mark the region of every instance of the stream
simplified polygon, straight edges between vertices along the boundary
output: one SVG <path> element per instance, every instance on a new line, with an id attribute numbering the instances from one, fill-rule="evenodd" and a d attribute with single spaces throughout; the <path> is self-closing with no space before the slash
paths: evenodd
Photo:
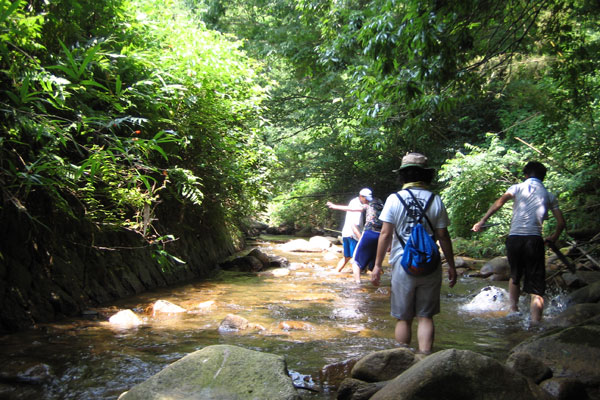
<path id="1" fill-rule="evenodd" d="M 313 390 L 298 390 L 303 399 L 335 399 L 335 388 L 320 371 L 325 366 L 375 351 L 396 347 L 393 337 L 395 321 L 389 314 L 390 270 L 386 267 L 380 288 L 372 286 L 366 275 L 359 286 L 353 282 L 349 264 L 341 274 L 334 271 L 337 260 L 328 253 L 289 253 L 281 251 L 273 241 L 253 243 L 266 253 L 285 257 L 291 262 L 290 275 L 280 277 L 258 274 L 224 271 L 210 279 L 149 292 L 97 309 L 101 315 L 111 315 L 122 309 L 131 309 L 145 321 L 137 328 L 120 329 L 109 324 L 105 318 L 77 318 L 41 325 L 25 332 L 0 336 L 0 399 L 114 399 L 134 385 L 140 383 L 187 354 L 213 344 L 229 344 L 285 356 L 292 377 L 297 385 Z M 491 282 L 477 278 L 461 277 L 454 289 L 449 289 L 445 275 L 442 291 L 442 313 L 435 317 L 436 331 L 434 351 L 450 348 L 467 349 L 504 361 L 510 348 L 536 332 L 527 327 L 527 312 L 521 317 L 507 317 L 506 312 L 468 313 L 460 308 Z M 235 332 L 223 332 L 218 329 L 221 322 L 229 314 L 239 315 L 264 328 Z M 165 300 L 189 310 L 179 314 L 153 314 L 149 311 L 157 300 Z M 5 377 L 26 371 L 33 367 L 44 378 L 11 382 Z M 493 286 L 506 289 L 508 282 L 493 282 Z M 551 306 L 545 313 L 553 313 Z"/>

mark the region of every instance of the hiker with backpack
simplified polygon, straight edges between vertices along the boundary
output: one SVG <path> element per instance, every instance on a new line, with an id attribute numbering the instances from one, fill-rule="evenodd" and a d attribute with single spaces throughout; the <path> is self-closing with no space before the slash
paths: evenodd
<path id="1" fill-rule="evenodd" d="M 435 239 L 439 242 L 448 264 L 449 287 L 455 286 L 457 277 L 451 240 L 447 229 L 449 218 L 440 197 L 426 189 L 433 179 L 435 170 L 427 167 L 427 157 L 419 153 L 409 153 L 402 158 L 401 166 L 397 171 L 403 184 L 402 190 L 388 197 L 379 218 L 383 223 L 378 243 L 376 260 L 370 279 L 375 286 L 379 285 L 382 269 L 382 264 L 387 250 L 391 244 L 389 262 L 392 267 L 391 292 L 391 315 L 397 319 L 395 330 L 395 338 L 399 345 L 408 347 L 411 342 L 413 320 L 417 318 L 418 325 L 417 334 L 419 353 L 431 354 L 434 338 L 434 327 L 433 316 L 440 312 L 440 297 L 442 281 L 442 269 L 439 251 Z"/>

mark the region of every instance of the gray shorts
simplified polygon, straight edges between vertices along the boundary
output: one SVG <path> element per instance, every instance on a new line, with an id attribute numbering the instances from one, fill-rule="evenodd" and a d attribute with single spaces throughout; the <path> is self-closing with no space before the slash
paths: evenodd
<path id="1" fill-rule="evenodd" d="M 407 274 L 399 263 L 398 259 L 398 264 L 393 268 L 391 284 L 391 315 L 395 318 L 401 320 L 411 320 L 415 317 L 425 317 L 430 318 L 440 312 L 440 296 L 442 280 L 442 270 L 441 266 L 435 271 L 429 275 L 422 277 L 415 277 Z"/>

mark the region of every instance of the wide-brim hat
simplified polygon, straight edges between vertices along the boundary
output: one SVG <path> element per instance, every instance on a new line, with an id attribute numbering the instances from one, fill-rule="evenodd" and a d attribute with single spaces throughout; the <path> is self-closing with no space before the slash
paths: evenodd
<path id="1" fill-rule="evenodd" d="M 429 171 L 434 171 L 434 169 L 427 166 L 427 161 L 428 161 L 427 157 L 420 153 L 408 153 L 401 159 L 401 166 L 397 169 L 392 172 L 398 172 L 404 169 L 411 167 L 415 167 L 423 169 Z"/>

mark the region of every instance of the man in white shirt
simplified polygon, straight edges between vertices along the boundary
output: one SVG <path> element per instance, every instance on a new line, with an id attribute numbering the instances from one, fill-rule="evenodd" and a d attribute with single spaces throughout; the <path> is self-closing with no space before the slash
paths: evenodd
<path id="1" fill-rule="evenodd" d="M 363 223 L 362 218 L 362 213 L 373 199 L 371 189 L 365 188 L 359 192 L 359 196 L 352 199 L 347 206 L 334 204 L 330 202 L 326 202 L 328 207 L 335 210 L 346 211 L 345 222 L 342 230 L 343 252 L 344 257 L 338 262 L 337 271 L 340 272 L 351 259 L 354 253 L 357 243 L 361 236 Z"/>
<path id="2" fill-rule="evenodd" d="M 511 271 L 511 277 L 509 281 L 509 292 L 511 311 L 517 312 L 520 293 L 520 279 L 524 277 L 523 291 L 531 295 L 530 306 L 531 322 L 536 323 L 541 320 L 544 306 L 545 280 L 545 242 L 555 242 L 565 226 L 565 220 L 559 208 L 557 198 L 546 190 L 542 182 L 546 174 L 546 167 L 539 162 L 531 161 L 524 168 L 525 181 L 519 184 L 513 185 L 499 198 L 490 207 L 482 219 L 473 226 L 472 230 L 476 232 L 480 231 L 487 220 L 509 200 L 514 200 L 510 232 L 506 242 L 506 251 Z M 547 238 L 542 239 L 542 229 L 543 221 L 548 217 L 548 211 L 552 212 L 557 221 L 555 232 Z"/>

